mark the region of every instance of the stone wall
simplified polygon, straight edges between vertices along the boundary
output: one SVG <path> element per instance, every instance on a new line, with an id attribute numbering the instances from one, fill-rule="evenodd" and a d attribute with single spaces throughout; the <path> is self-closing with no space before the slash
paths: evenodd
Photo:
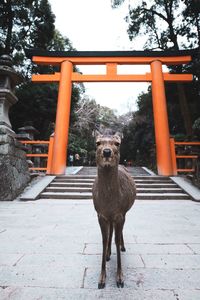
<path id="1" fill-rule="evenodd" d="M 15 134 L 12 129 L 9 119 L 9 108 L 19 100 L 16 97 L 13 92 L 15 85 L 21 82 L 21 78 L 15 71 L 12 67 L 12 59 L 8 56 L 1 56 L 0 59 L 0 201 L 7 201 L 14 200 L 22 191 L 30 180 L 30 175 L 28 169 L 28 165 L 26 159 L 26 154 L 23 149 L 23 145 L 15 139 Z"/>

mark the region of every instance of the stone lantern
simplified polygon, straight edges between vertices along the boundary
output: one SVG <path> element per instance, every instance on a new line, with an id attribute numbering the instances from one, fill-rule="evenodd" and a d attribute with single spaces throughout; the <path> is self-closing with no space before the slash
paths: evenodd
<path id="1" fill-rule="evenodd" d="M 9 111 L 10 107 L 18 101 L 17 97 L 14 94 L 14 89 L 16 85 L 22 82 L 22 77 L 13 69 L 12 64 L 12 60 L 10 56 L 6 55 L 2 55 L 0 58 L 0 179 L 0 201 L 12 200 L 15 199 L 24 188 L 27 184 L 30 179 L 30 177 L 26 160 L 26 156 L 21 143 L 17 141 L 15 133 L 12 129 L 9 118 Z"/>

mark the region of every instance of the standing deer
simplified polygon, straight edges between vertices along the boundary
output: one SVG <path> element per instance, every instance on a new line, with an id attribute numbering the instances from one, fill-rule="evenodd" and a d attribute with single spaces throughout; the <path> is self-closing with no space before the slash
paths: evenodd
<path id="1" fill-rule="evenodd" d="M 136 194 L 136 189 L 134 181 L 125 168 L 119 165 L 121 137 L 117 134 L 113 135 L 104 135 L 98 134 L 96 137 L 96 161 L 98 174 L 93 186 L 93 201 L 95 209 L 97 212 L 99 224 L 101 229 L 103 247 L 101 273 L 98 284 L 98 288 L 101 289 L 105 287 L 106 275 L 106 261 L 110 261 L 113 228 L 115 232 L 115 238 L 117 257 L 117 274 L 116 279 L 117 287 L 124 287 L 123 275 L 121 265 L 121 255 L 120 251 L 126 251 L 125 249 L 123 237 L 123 228 L 125 221 L 126 212 L 131 208 L 135 200 Z"/>

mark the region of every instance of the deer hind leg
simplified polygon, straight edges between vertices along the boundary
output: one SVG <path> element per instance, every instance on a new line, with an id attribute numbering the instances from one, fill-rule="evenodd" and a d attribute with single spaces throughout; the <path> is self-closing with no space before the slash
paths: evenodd
<path id="1" fill-rule="evenodd" d="M 101 216 L 98 216 L 98 218 L 101 230 L 102 235 L 103 251 L 102 256 L 102 260 L 101 271 L 99 279 L 98 286 L 99 289 L 103 289 L 105 287 L 106 275 L 106 258 L 108 246 L 109 232 L 109 224 L 107 220 Z"/>
<path id="2" fill-rule="evenodd" d="M 122 231 L 121 238 L 121 251 L 124 252 L 126 251 L 126 249 L 124 245 L 123 233 Z"/>
<path id="3" fill-rule="evenodd" d="M 109 235 L 108 246 L 107 250 L 106 259 L 108 261 L 110 260 L 111 252 L 112 237 L 113 233 L 113 225 L 112 220 L 109 225 Z"/>
<path id="4" fill-rule="evenodd" d="M 123 288 L 124 286 L 123 276 L 121 262 L 121 257 L 120 246 L 122 237 L 122 233 L 124 221 L 124 217 L 121 215 L 117 217 L 115 221 L 115 239 L 117 255 L 117 274 L 116 279 L 117 287 L 119 287 Z"/>

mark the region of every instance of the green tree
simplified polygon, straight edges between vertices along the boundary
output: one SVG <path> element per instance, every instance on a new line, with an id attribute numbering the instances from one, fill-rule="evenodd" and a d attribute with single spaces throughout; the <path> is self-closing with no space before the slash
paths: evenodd
<path id="1" fill-rule="evenodd" d="M 132 117 L 130 122 L 126 123 L 123 129 L 124 140 L 122 144 L 121 151 L 121 158 L 122 162 L 125 160 L 129 161 L 133 161 L 133 164 L 143 166 L 145 165 L 151 167 L 149 168 L 154 168 L 155 164 L 155 151 L 154 128 L 152 104 L 151 92 L 146 92 L 148 93 L 143 93 L 139 95 L 137 102 L 138 109 L 136 112 L 132 113 Z"/>
<path id="2" fill-rule="evenodd" d="M 183 2 L 185 6 L 183 12 L 183 33 L 181 34 L 187 35 L 188 42 L 190 43 L 189 46 L 190 48 L 195 47 L 200 47 L 200 1 L 198 0 L 183 0 Z M 189 24 L 190 24 L 190 26 L 186 26 Z"/>
<path id="3" fill-rule="evenodd" d="M 196 0 L 196 4 L 194 7 L 194 1 L 190 0 L 156 0 L 152 1 L 143 1 L 138 5 L 132 1 L 126 19 L 129 24 L 128 32 L 130 40 L 132 40 L 141 35 L 147 39 L 144 45 L 144 49 L 153 50 L 176 50 L 194 47 L 200 43 L 199 36 L 200 38 L 199 29 L 199 4 Z M 192 134 L 192 120 L 190 112 L 191 108 L 188 103 L 186 94 L 191 94 L 184 90 L 188 88 L 185 85 L 178 83 L 177 86 L 179 100 L 181 111 L 183 117 L 185 130 L 189 136 Z M 117 7 L 125 1 L 123 0 L 113 0 L 112 3 L 113 7 Z M 179 66 L 171 69 L 180 73 L 183 71 L 183 67 Z M 198 106 L 199 97 L 197 92 L 195 96 L 196 100 L 196 106 Z M 190 71 L 195 72 L 194 68 L 190 68 Z M 190 90 L 194 86 L 190 85 Z"/>
<path id="4" fill-rule="evenodd" d="M 10 116 L 12 125 L 15 131 L 20 127 L 27 123 L 32 123 L 40 132 L 39 138 L 48 138 L 52 128 L 51 124 L 55 121 L 57 94 L 58 89 L 56 84 L 37 84 L 30 81 L 31 73 L 45 73 L 57 71 L 57 69 L 50 66 L 41 66 L 32 64 L 30 60 L 25 57 L 25 48 L 39 48 L 47 50 L 74 50 L 69 39 L 61 35 L 59 31 L 55 29 L 55 18 L 48 0 L 4 0 L 0 2 L 0 54 L 8 54 L 12 56 L 16 67 L 24 76 L 25 80 L 15 91 L 20 101 L 10 110 Z M 72 99 L 71 122 L 75 122 L 74 108 L 79 100 L 80 96 L 83 91 L 83 85 L 74 85 L 72 91 Z"/>
<path id="5" fill-rule="evenodd" d="M 24 74 L 27 69 L 27 64 L 24 51 L 26 47 L 34 47 L 48 49 L 51 44 L 50 42 L 53 40 L 55 32 L 55 17 L 51 10 L 51 7 L 47 0 L 23 0 L 19 1 L 15 0 L 2 0 L 0 4 L 0 54 L 8 54 L 12 55 L 15 65 L 20 67 L 20 71 L 24 71 Z"/>
<path id="6" fill-rule="evenodd" d="M 68 152 L 72 154 L 79 153 L 82 158 L 88 162 L 93 164 L 95 157 L 95 141 L 94 134 L 96 130 L 103 131 L 107 128 L 111 129 L 114 132 L 118 131 L 119 129 L 122 130 L 121 118 L 117 117 L 114 110 L 104 106 L 100 106 L 96 101 L 85 96 L 78 103 L 75 109 L 75 116 L 77 116 L 76 120 L 70 128 L 69 143 L 69 150 Z"/>

